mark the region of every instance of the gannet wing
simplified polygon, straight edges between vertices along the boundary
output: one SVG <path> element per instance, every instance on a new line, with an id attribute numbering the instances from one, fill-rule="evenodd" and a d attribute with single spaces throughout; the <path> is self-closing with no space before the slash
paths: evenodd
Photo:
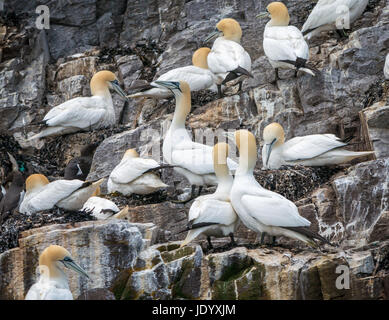
<path id="1" fill-rule="evenodd" d="M 232 41 L 216 41 L 211 51 L 208 55 L 207 60 L 210 70 L 214 73 L 226 73 L 234 70 L 238 68 L 239 66 L 249 71 L 251 70 L 251 60 L 247 52 L 238 44 Z"/>
<path id="2" fill-rule="evenodd" d="M 130 158 L 126 159 L 123 159 L 118 166 L 115 167 L 110 176 L 113 182 L 123 184 L 129 183 L 140 177 L 142 174 L 148 170 L 155 168 L 159 166 L 158 162 L 152 159 L 134 158 Z"/>
<path id="3" fill-rule="evenodd" d="M 282 153 L 284 160 L 289 161 L 294 161 L 310 159 L 318 156 L 331 150 L 338 148 L 343 147 L 347 145 L 347 143 L 341 141 L 339 138 L 332 134 L 318 134 L 314 135 L 310 135 L 301 137 L 296 137 L 289 140 L 284 144 Z"/>
<path id="4" fill-rule="evenodd" d="M 46 115 L 43 120 L 49 126 L 57 126 L 70 127 L 87 128 L 101 120 L 106 113 L 105 104 L 104 100 L 100 97 L 78 97 L 68 101 L 51 109 Z"/>
<path id="5" fill-rule="evenodd" d="M 60 201 L 70 195 L 84 184 L 84 181 L 78 180 L 59 180 L 52 182 L 45 186 L 40 190 L 38 194 L 31 198 L 28 203 L 28 207 L 34 209 L 35 213 L 36 212 L 44 210 L 48 210 L 52 208 Z"/>
<path id="6" fill-rule="evenodd" d="M 194 66 L 185 66 L 187 67 L 177 68 L 172 70 L 160 76 L 157 80 L 160 81 L 185 81 L 189 84 L 191 91 L 196 91 L 206 89 L 210 87 L 214 84 L 214 77 L 212 73 L 208 70 L 204 69 Z"/>
<path id="7" fill-rule="evenodd" d="M 334 23 L 340 13 L 337 12 L 337 8 L 342 5 L 350 5 L 350 0 L 319 0 L 307 19 L 303 26 L 301 31 L 303 32 L 318 28 L 318 27 L 329 24 Z"/>
<path id="8" fill-rule="evenodd" d="M 218 199 L 207 198 L 200 201 L 195 201 L 192 205 L 189 212 L 189 221 L 193 220 L 193 224 L 204 223 L 215 223 L 225 225 L 230 225 L 236 221 L 237 217 L 230 203 L 225 201 L 218 200 Z"/>
<path id="9" fill-rule="evenodd" d="M 289 227 L 310 226 L 310 222 L 299 215 L 297 207 L 290 201 L 282 197 L 278 197 L 268 196 L 269 191 L 266 190 L 262 196 L 256 195 L 242 195 L 241 202 L 246 211 L 254 218 L 261 223 L 270 226 Z"/>

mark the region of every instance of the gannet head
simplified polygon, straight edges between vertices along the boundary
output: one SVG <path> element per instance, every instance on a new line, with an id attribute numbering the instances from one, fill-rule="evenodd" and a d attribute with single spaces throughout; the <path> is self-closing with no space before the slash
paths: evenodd
<path id="1" fill-rule="evenodd" d="M 85 270 L 74 261 L 70 254 L 66 249 L 61 246 L 55 245 L 51 245 L 44 250 L 40 255 L 39 262 L 40 270 L 44 272 L 48 271 L 50 273 L 46 276 L 53 277 L 57 277 L 61 275 L 60 269 L 59 268 L 62 263 L 66 268 L 71 269 L 84 276 L 89 277 Z"/>
<path id="2" fill-rule="evenodd" d="M 110 71 L 106 70 L 104 70 L 96 73 L 92 78 L 90 82 L 91 91 L 92 95 L 104 95 L 106 94 L 108 89 L 112 89 L 116 91 L 120 96 L 127 100 L 128 100 L 125 93 L 120 86 L 118 80 L 115 75 L 115 74 Z"/>
<path id="3" fill-rule="evenodd" d="M 239 151 L 239 166 L 248 171 L 252 171 L 255 166 L 257 158 L 257 149 L 256 142 L 255 138 L 253 134 L 247 130 L 241 129 L 243 130 L 238 130 L 234 132 L 235 142 Z"/>
<path id="4" fill-rule="evenodd" d="M 26 192 L 33 191 L 40 188 L 45 185 L 49 184 L 49 180 L 44 175 L 40 174 L 31 174 L 26 180 Z"/>
<path id="5" fill-rule="evenodd" d="M 267 165 L 270 157 L 271 152 L 273 148 L 282 145 L 285 141 L 285 135 L 283 127 L 278 123 L 274 122 L 266 126 L 263 132 L 263 136 L 264 142 L 265 143 L 264 148 L 266 148 L 267 159 L 262 159 L 266 161 L 266 165 Z"/>
<path id="6" fill-rule="evenodd" d="M 195 51 L 192 58 L 192 63 L 193 65 L 204 69 L 208 69 L 208 65 L 207 60 L 208 55 L 211 50 L 211 49 L 206 47 L 202 47 Z"/>
<path id="7" fill-rule="evenodd" d="M 286 26 L 289 24 L 290 18 L 287 7 L 281 2 L 271 2 L 267 7 L 266 12 L 261 13 L 256 17 L 259 18 L 269 17 L 273 20 L 270 22 L 272 26 Z"/>
<path id="8" fill-rule="evenodd" d="M 221 142 L 216 144 L 213 148 L 213 161 L 215 173 L 218 178 L 221 178 L 229 175 L 229 172 L 227 164 L 227 160 L 229 149 L 228 144 L 223 142 Z"/>
<path id="9" fill-rule="evenodd" d="M 191 93 L 189 84 L 185 81 L 173 82 L 175 81 L 154 81 L 154 84 L 168 89 L 174 94 L 176 101 L 176 110 L 180 115 L 181 121 L 183 117 L 185 122 L 186 116 L 190 113 L 191 105 Z"/>
<path id="10" fill-rule="evenodd" d="M 216 30 L 205 39 L 205 42 L 211 41 L 213 39 L 217 37 L 223 37 L 227 40 L 236 41 L 234 42 L 240 43 L 240 42 L 242 35 L 242 30 L 239 23 L 234 19 L 230 18 L 227 18 L 220 20 L 216 26 Z"/>
<path id="11" fill-rule="evenodd" d="M 129 149 L 125 152 L 124 157 L 128 158 L 126 157 L 131 158 L 138 158 L 139 156 L 139 155 L 135 149 Z"/>

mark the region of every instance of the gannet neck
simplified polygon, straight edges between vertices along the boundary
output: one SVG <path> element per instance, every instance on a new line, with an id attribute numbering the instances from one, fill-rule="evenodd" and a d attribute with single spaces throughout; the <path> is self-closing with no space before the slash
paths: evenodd
<path id="1" fill-rule="evenodd" d="M 217 178 L 218 182 L 218 186 L 216 192 L 216 193 L 220 193 L 227 194 L 230 192 L 233 182 L 233 178 L 230 174 L 227 164 L 228 150 L 228 145 L 225 143 L 219 143 L 214 146 L 213 151 L 213 161 L 215 174 Z"/>
<path id="2" fill-rule="evenodd" d="M 176 129 L 179 128 L 185 128 L 185 124 L 186 118 L 190 112 L 191 108 L 191 99 L 190 90 L 189 93 L 184 91 L 184 92 L 180 93 L 175 96 L 176 101 L 176 105 L 172 122 L 172 128 Z"/>
<path id="3" fill-rule="evenodd" d="M 239 166 L 235 174 L 236 176 L 241 175 L 252 175 L 256 164 L 257 156 L 257 150 L 255 138 L 252 133 L 246 130 L 240 130 L 235 132 L 235 138 L 239 151 Z"/>
<path id="4" fill-rule="evenodd" d="M 210 48 L 202 47 L 204 48 L 200 48 L 194 52 L 192 59 L 192 64 L 197 67 L 205 69 L 210 69 L 208 68 L 207 57 L 211 50 Z"/>
<path id="5" fill-rule="evenodd" d="M 287 7 L 281 2 L 272 2 L 267 8 L 271 16 L 271 21 L 266 25 L 269 26 L 288 26 L 290 21 L 290 18 Z"/>

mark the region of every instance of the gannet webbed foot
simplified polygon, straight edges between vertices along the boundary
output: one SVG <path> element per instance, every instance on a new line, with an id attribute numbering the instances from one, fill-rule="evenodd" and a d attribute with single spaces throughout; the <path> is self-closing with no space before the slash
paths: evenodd
<path id="1" fill-rule="evenodd" d="M 209 236 L 207 236 L 208 246 L 208 250 L 213 250 L 214 248 L 211 241 L 211 237 Z"/>
<path id="2" fill-rule="evenodd" d="M 235 243 L 234 235 L 233 233 L 229 233 L 231 234 L 229 235 L 231 240 L 230 245 L 232 247 L 236 247 L 237 245 L 236 241 Z"/>

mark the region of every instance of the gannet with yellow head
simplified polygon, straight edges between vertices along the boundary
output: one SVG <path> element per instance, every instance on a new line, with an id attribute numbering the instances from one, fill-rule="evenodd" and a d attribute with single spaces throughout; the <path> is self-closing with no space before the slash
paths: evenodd
<path id="1" fill-rule="evenodd" d="M 109 127 L 114 125 L 116 121 L 112 98 L 110 93 L 110 89 L 114 90 L 122 97 L 127 100 L 126 95 L 120 86 L 115 74 L 110 71 L 104 70 L 96 73 L 92 78 L 90 82 L 92 97 L 77 97 L 67 101 L 53 108 L 47 113 L 42 122 L 47 127 L 37 134 L 27 140 L 31 140 L 48 136 L 56 136 L 81 131 L 85 131 Z"/>
<path id="2" fill-rule="evenodd" d="M 265 189 L 257 182 L 253 174 L 257 159 L 257 150 L 255 138 L 252 133 L 246 130 L 239 130 L 232 134 L 228 134 L 229 138 L 234 140 L 239 150 L 239 166 L 236 172 L 230 196 L 232 206 L 245 226 L 256 232 L 269 235 L 274 237 L 279 236 L 284 236 L 302 241 L 312 246 L 316 246 L 315 240 L 327 243 L 329 242 L 319 235 L 308 229 L 310 222 L 306 219 L 300 216 L 297 208 L 295 204 L 284 197 L 274 192 Z"/>
<path id="3" fill-rule="evenodd" d="M 230 198 L 230 193 L 233 181 L 233 177 L 231 176 L 227 165 L 228 147 L 227 143 L 217 143 L 213 149 L 213 157 L 215 174 L 218 181 L 218 186 L 215 193 L 198 197 L 193 203 L 189 211 L 187 230 L 189 230 L 186 239 L 181 243 L 181 248 L 202 234 L 206 236 L 209 244 L 209 248 L 212 248 L 211 237 L 223 237 L 230 236 L 232 244 L 235 244 L 233 235 L 239 223 L 239 219 L 231 205 Z"/>
<path id="4" fill-rule="evenodd" d="M 72 211 L 77 211 L 81 209 L 86 201 L 90 198 L 103 181 L 105 179 L 101 179 L 95 182 L 85 182 L 77 179 L 71 180 L 57 180 L 50 183 L 44 175 L 40 174 L 32 174 L 26 180 L 26 193 L 19 209 L 20 213 L 31 214 L 41 211 L 51 209 L 55 206 Z"/>
<path id="5" fill-rule="evenodd" d="M 242 87 L 243 76 L 247 76 L 252 77 L 251 73 L 251 59 L 249 55 L 241 45 L 240 42 L 242 35 L 242 30 L 239 23 L 235 19 L 229 18 L 225 18 L 218 22 L 216 26 L 216 31 L 207 37 L 206 41 L 209 41 L 217 37 L 208 56 L 207 60 L 209 68 L 216 76 L 216 82 L 218 89 L 219 97 L 222 97 L 221 86 L 233 80 L 235 82 L 239 82 L 239 91 Z"/>
<path id="6" fill-rule="evenodd" d="M 258 17 L 265 17 L 270 16 L 271 20 L 267 23 L 264 31 L 263 44 L 264 51 L 276 73 L 276 77 L 275 81 L 279 80 L 278 71 L 279 68 L 296 70 L 296 76 L 299 69 L 300 70 L 311 75 L 315 76 L 315 73 L 307 65 L 307 61 L 309 57 L 309 48 L 300 30 L 293 26 L 289 26 L 290 17 L 286 6 L 281 2 L 272 2 L 267 7 L 267 11 L 258 15 Z"/>
<path id="7" fill-rule="evenodd" d="M 344 163 L 356 158 L 373 154 L 373 151 L 360 152 L 356 152 L 343 149 L 348 143 L 348 139 L 343 140 L 332 134 L 316 134 L 293 138 L 285 142 L 285 135 L 283 127 L 277 123 L 272 123 L 265 127 L 263 132 L 264 146 L 262 150 L 262 155 L 263 167 L 271 169 L 277 169 L 284 165 L 322 166 L 339 164 Z"/>
<path id="8" fill-rule="evenodd" d="M 212 153 L 213 147 L 199 143 L 193 142 L 188 132 L 185 127 L 185 121 L 191 109 L 191 94 L 189 86 L 185 81 L 176 82 L 162 81 L 158 81 L 157 84 L 171 90 L 175 97 L 176 105 L 172 122 L 169 129 L 166 134 L 163 144 L 163 158 L 167 163 L 175 166 L 174 170 L 185 177 L 192 186 L 192 196 L 193 198 L 195 186 L 217 185 L 217 181 L 213 165 L 213 158 Z M 228 157 L 227 162 L 230 170 L 235 170 L 237 164 Z"/>
<path id="9" fill-rule="evenodd" d="M 124 195 L 130 195 L 134 193 L 136 194 L 145 195 L 158 191 L 159 189 L 167 187 L 155 173 L 150 171 L 157 170 L 162 167 L 159 163 L 152 159 L 141 158 L 135 149 L 128 149 L 125 153 L 121 161 L 114 169 L 111 173 L 108 180 L 108 193 L 118 192 Z"/>
<path id="10" fill-rule="evenodd" d="M 338 29 L 342 30 L 345 29 L 350 29 L 350 24 L 352 23 L 360 17 L 366 8 L 369 1 L 367 0 L 319 0 L 304 24 L 301 30 L 307 40 L 309 40 L 321 34 L 320 32 Z"/>
<path id="11" fill-rule="evenodd" d="M 38 280 L 29 290 L 24 300 L 74 300 L 71 291 L 70 291 L 67 277 L 62 268 L 63 266 L 77 272 L 81 275 L 89 278 L 89 277 L 85 270 L 75 262 L 68 251 L 60 245 L 51 245 L 42 252 L 39 258 L 39 271 L 40 275 Z"/>
<path id="12" fill-rule="evenodd" d="M 207 62 L 207 57 L 211 49 L 204 47 L 195 50 L 192 59 L 192 65 L 173 69 L 162 75 L 149 85 L 152 87 L 146 87 L 144 91 L 127 96 L 131 98 L 148 97 L 158 98 L 161 99 L 173 96 L 171 91 L 163 87 L 157 86 L 156 81 L 186 81 L 189 85 L 192 91 L 196 91 L 208 89 L 212 91 L 216 91 L 215 79 L 215 75 L 209 70 Z"/>

